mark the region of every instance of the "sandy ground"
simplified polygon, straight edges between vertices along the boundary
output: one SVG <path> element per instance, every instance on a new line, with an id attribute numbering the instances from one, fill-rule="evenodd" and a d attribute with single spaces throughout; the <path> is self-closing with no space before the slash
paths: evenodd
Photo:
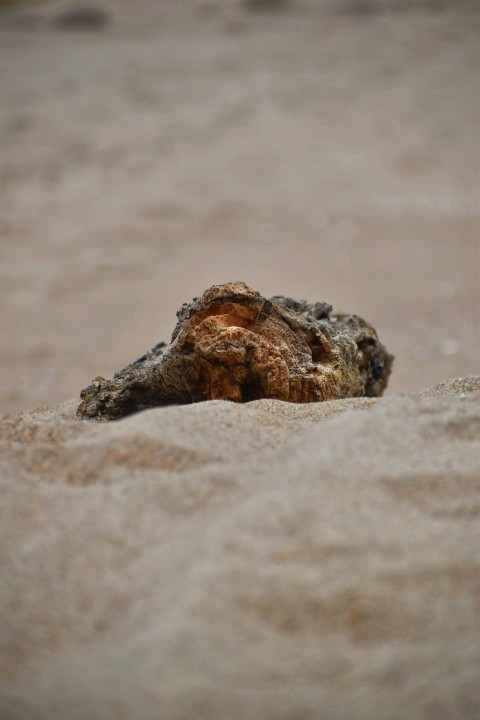
<path id="1" fill-rule="evenodd" d="M 4 720 L 399 720 L 477 720 L 480 708 L 479 567 L 480 381 L 480 377 L 443 384 L 419 395 L 295 405 L 266 399 L 243 405 L 217 401 L 146 411 L 113 424 L 75 421 L 73 403 L 0 422 L 2 581 L 0 585 L 0 717 Z"/>
<path id="2" fill-rule="evenodd" d="M 51 24 L 68 2 L 37 4 L 18 11 L 0 10 L 0 409 L 8 413 L 73 397 L 96 375 L 108 376 L 161 339 L 169 339 L 178 306 L 211 285 L 239 279 L 267 295 L 284 294 L 332 303 L 336 309 L 359 313 L 374 324 L 396 360 L 390 391 L 411 391 L 445 379 L 470 374 L 478 367 L 479 280 L 478 275 L 479 186 L 478 19 L 473 3 L 385 3 L 292 3 L 283 13 L 244 12 L 238 3 L 97 3 L 112 10 L 112 22 L 104 32 L 61 32 Z"/>
<path id="3" fill-rule="evenodd" d="M 52 23 L 68 2 L 58 1 L 6 9 L 0 1 L 0 411 L 13 416 L 0 418 L 0 719 L 9 720 L 477 720 L 480 712 L 478 603 L 480 379 L 471 376 L 478 367 L 479 277 L 478 17 L 471 2 L 291 2 L 283 12 L 252 12 L 236 2 L 97 2 L 112 13 L 109 26 L 96 32 L 65 32 Z M 265 295 L 284 294 L 328 302 L 371 320 L 396 361 L 387 397 L 298 405 L 266 400 L 240 405 L 218 401 L 146 411 L 116 423 L 97 424 L 75 420 L 76 395 L 96 375 L 108 375 L 172 332 L 177 307 L 212 284 L 241 279 Z"/>

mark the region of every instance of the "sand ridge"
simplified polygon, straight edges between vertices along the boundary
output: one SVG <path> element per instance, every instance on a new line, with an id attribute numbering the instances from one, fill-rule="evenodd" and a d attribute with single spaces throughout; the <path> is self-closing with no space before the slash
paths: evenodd
<path id="1" fill-rule="evenodd" d="M 150 410 L 114 423 L 93 423 L 74 419 L 75 402 L 2 420 L 1 464 L 3 576 L 2 588 L 2 716 L 9 718 L 72 718 L 134 718 L 140 720 L 203 718 L 323 718 L 474 718 L 479 699 L 476 678 L 479 655 L 477 634 L 480 423 L 480 378 L 448 381 L 420 394 L 298 405 L 263 399 L 244 405 L 218 401 Z"/>

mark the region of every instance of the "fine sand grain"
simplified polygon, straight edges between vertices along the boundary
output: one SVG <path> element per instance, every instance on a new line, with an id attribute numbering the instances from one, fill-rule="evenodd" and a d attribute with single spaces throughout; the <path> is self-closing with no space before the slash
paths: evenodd
<path id="1" fill-rule="evenodd" d="M 70 1 L 0 2 L 0 720 L 476 720 L 480 717 L 479 556 L 480 400 L 479 357 L 479 187 L 478 2 L 467 0 L 290 0 L 277 12 L 251 10 L 258 3 L 241 0 L 93 0 L 104 20 L 73 33 Z M 331 303 L 336 311 L 355 312 L 370 321 L 396 359 L 387 397 L 298 405 L 266 400 L 240 405 L 219 401 L 147 411 L 108 425 L 79 421 L 75 416 L 78 393 L 97 375 L 108 377 L 173 331 L 176 310 L 212 284 L 241 280 L 266 296 L 277 294 Z"/>
<path id="2" fill-rule="evenodd" d="M 249 720 L 475 720 L 479 707 L 478 573 L 480 446 L 480 377 L 446 382 L 418 394 L 298 405 L 266 400 L 240 405 L 218 401 L 146 411 L 115 423 L 92 423 L 75 419 L 75 401 L 2 420 L 1 468 L 1 717 L 7 720 Z"/>

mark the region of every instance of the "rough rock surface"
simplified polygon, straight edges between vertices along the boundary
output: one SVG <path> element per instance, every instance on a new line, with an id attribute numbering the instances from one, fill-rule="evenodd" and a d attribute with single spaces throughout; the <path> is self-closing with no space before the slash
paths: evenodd
<path id="1" fill-rule="evenodd" d="M 211 287 L 190 304 L 184 304 L 177 314 L 178 320 L 170 346 L 160 343 L 140 359 L 116 373 L 111 381 L 98 377 L 81 394 L 82 401 L 78 409 L 78 416 L 96 419 L 116 419 L 136 411 L 161 405 L 190 403 L 211 399 L 223 399 L 238 402 L 267 398 L 304 403 L 351 397 L 381 395 L 388 381 L 393 360 L 379 341 L 374 328 L 356 315 L 331 315 L 331 306 L 325 303 L 310 304 L 281 296 L 268 300 L 240 281 Z"/>
<path id="2" fill-rule="evenodd" d="M 0 716 L 9 720 L 251 720 L 453 720 L 477 720 L 479 707 L 478 570 L 480 447 L 480 377 L 446 382 L 418 395 L 347 399 L 300 405 L 265 399 L 242 405 L 218 401 L 154 409 L 111 423 L 86 423 L 75 420 L 75 401 L 1 421 L 0 528 L 2 555 L 0 604 Z"/>

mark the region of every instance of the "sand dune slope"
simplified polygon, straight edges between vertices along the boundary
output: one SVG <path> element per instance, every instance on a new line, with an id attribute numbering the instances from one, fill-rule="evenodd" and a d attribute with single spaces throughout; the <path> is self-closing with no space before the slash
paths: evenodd
<path id="1" fill-rule="evenodd" d="M 1 486 L 2 581 L 1 586 L 1 717 L 7 720 L 304 720 L 464 719 L 477 717 L 479 642 L 477 625 L 480 449 L 480 377 L 452 381 L 415 395 L 297 405 L 268 400 L 239 405 L 219 401 L 148 411 L 111 424 L 82 423 L 74 418 L 75 402 L 2 421 Z"/>

